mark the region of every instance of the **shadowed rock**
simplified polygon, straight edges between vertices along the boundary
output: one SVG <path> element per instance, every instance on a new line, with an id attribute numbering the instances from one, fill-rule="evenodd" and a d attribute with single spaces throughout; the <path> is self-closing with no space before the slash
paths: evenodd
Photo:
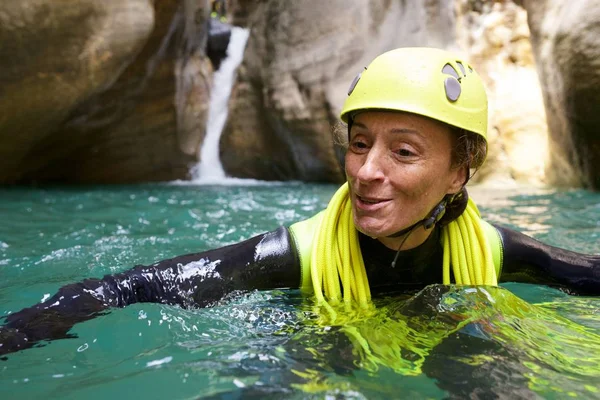
<path id="1" fill-rule="evenodd" d="M 231 25 L 221 21 L 215 17 L 211 17 L 209 20 L 209 27 L 208 34 L 209 39 L 207 45 L 207 55 L 210 59 L 215 69 L 218 70 L 222 60 L 227 56 L 227 47 L 228 47 L 231 35 Z"/>
<path id="2" fill-rule="evenodd" d="M 17 2 L 4 2 L 0 7 L 0 84 L 3 90 L 0 102 L 0 183 L 46 181 L 112 183 L 165 180 L 187 177 L 189 165 L 196 161 L 196 153 L 204 132 L 212 68 L 205 55 L 208 0 L 167 0 L 156 2 L 145 0 L 122 0 L 63 2 L 26 0 Z"/>
<path id="3" fill-rule="evenodd" d="M 541 79 L 550 136 L 550 163 L 548 167 L 548 174 L 553 184 L 576 186 L 583 185 L 596 189 L 600 188 L 600 137 L 597 132 L 600 121 L 598 110 L 600 103 L 600 11 L 600 1 L 592 0 L 573 2 L 561 0 L 521 0 L 528 13 L 528 22 L 539 75 Z"/>
<path id="4" fill-rule="evenodd" d="M 516 180 L 600 187 L 599 157 L 600 143 L 594 129 L 598 121 L 594 106 L 600 101 L 596 13 L 600 13 L 598 0 L 567 4 L 564 0 L 514 1 L 527 7 L 530 30 L 541 80 L 550 134 L 550 149 L 546 152 L 544 121 L 536 85 L 527 85 L 535 75 L 528 68 L 528 36 L 521 32 L 518 17 L 507 27 L 512 17 L 521 15 L 509 1 L 498 12 L 461 15 L 460 7 L 475 10 L 486 2 L 410 1 L 319 1 L 229 1 L 228 21 L 251 29 L 245 57 L 231 95 L 229 118 L 221 139 L 220 152 L 225 171 L 232 176 L 271 180 L 342 181 L 341 149 L 331 143 L 331 126 L 336 124 L 350 82 L 376 55 L 396 47 L 421 45 L 464 50 L 483 76 L 488 76 L 491 103 L 490 158 L 477 178 L 484 180 L 498 172 Z M 208 35 L 209 0 L 151 0 L 52 2 L 45 0 L 25 0 L 0 4 L 0 88 L 0 184 L 45 181 L 98 183 L 122 183 L 187 179 L 190 167 L 198 162 L 198 150 L 204 138 L 213 71 L 225 51 L 225 35 Z M 490 25 L 491 17 L 505 13 L 506 19 Z M 465 41 L 460 29 L 474 31 Z M 508 57 L 508 65 L 498 70 L 498 63 Z M 219 58 L 209 52 L 217 48 Z"/>

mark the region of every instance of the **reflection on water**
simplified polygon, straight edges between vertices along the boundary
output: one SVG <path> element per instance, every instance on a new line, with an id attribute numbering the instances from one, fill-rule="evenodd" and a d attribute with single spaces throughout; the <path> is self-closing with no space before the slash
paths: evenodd
<path id="1" fill-rule="evenodd" d="M 390 369 L 403 376 L 428 376 L 436 379 L 438 386 L 461 398 L 465 398 L 476 389 L 481 396 L 492 395 L 514 398 L 517 394 L 529 398 L 535 394 L 546 396 L 558 393 L 587 396 L 594 392 L 594 387 L 600 384 L 600 332 L 572 322 L 551 310 L 557 304 L 549 301 L 542 308 L 525 302 L 503 288 L 457 288 L 438 285 L 428 287 L 407 301 L 392 300 L 377 302 L 378 308 L 368 316 L 345 322 L 339 329 L 352 341 L 352 357 L 346 360 L 348 364 L 375 374 L 383 369 Z M 316 375 L 314 372 L 300 375 L 308 381 L 306 389 L 327 385 L 327 373 Z M 315 352 L 322 357 L 330 351 L 320 343 L 324 350 Z M 581 386 L 580 382 L 586 382 L 587 388 Z"/>
<path id="2" fill-rule="evenodd" d="M 569 296 L 554 289 L 538 285 L 506 284 L 504 289 L 473 290 L 431 286 L 416 296 L 392 296 L 377 300 L 375 312 L 340 324 L 323 324 L 312 306 L 295 290 L 235 293 L 213 308 L 187 310 L 159 304 L 137 304 L 75 326 L 76 337 L 12 355 L 0 365 L 0 398 L 104 398 L 134 391 L 142 398 L 322 398 L 326 396 L 348 398 L 445 398 L 452 393 L 462 399 L 474 390 L 489 391 L 511 398 L 600 398 L 599 299 Z M 152 185 L 112 187 L 24 189 L 0 189 L 0 316 L 40 301 L 61 286 L 91 276 L 100 276 L 173 256 L 229 244 L 308 217 L 324 207 L 336 188 L 330 185 L 276 184 L 237 185 L 233 186 Z M 478 187 L 469 190 L 487 220 L 521 230 L 551 244 L 587 253 L 600 253 L 600 195 L 587 192 L 519 189 L 503 190 Z"/>
<path id="3" fill-rule="evenodd" d="M 600 194 L 577 190 L 569 190 L 561 191 L 553 189 L 528 188 L 492 189 L 480 186 L 470 188 L 470 194 L 481 207 L 482 215 L 490 222 L 516 229 L 549 244 L 582 252 L 596 254 L 600 252 L 598 245 L 600 241 Z"/>
<path id="4" fill-rule="evenodd" d="M 551 227 L 549 224 L 551 216 L 549 211 L 552 204 L 551 198 L 553 194 L 550 190 L 536 189 L 505 189 L 487 190 L 483 187 L 476 187 L 470 190 L 471 196 L 480 204 L 495 211 L 488 214 L 485 212 L 487 220 L 490 222 L 512 227 L 518 227 L 522 232 L 533 236 L 547 233 Z"/>

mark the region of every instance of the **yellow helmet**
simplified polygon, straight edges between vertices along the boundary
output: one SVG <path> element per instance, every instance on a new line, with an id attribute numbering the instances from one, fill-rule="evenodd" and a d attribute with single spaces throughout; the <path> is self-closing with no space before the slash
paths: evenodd
<path id="1" fill-rule="evenodd" d="M 478 134 L 485 138 L 487 134 L 487 98 L 484 86 L 480 77 L 467 62 L 445 50 L 430 48 L 399 48 L 387 52 L 379 56 L 355 78 L 350 87 L 347 98 L 341 112 L 341 118 L 345 123 L 357 111 L 370 109 L 393 110 L 419 114 Z"/>

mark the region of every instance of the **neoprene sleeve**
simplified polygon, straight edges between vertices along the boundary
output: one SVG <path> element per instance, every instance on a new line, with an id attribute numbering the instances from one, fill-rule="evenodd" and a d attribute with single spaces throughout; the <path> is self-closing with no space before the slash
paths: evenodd
<path id="1" fill-rule="evenodd" d="M 40 341 L 74 337 L 67 332 L 77 323 L 91 319 L 105 312 L 112 307 L 121 307 L 140 302 L 151 302 L 192 307 L 204 307 L 215 303 L 228 293 L 235 290 L 269 289 L 299 287 L 300 279 L 300 268 L 298 255 L 288 230 L 284 226 L 274 231 L 262 234 L 240 243 L 209 251 L 181 256 L 161 261 L 149 266 L 137 266 L 130 270 L 113 275 L 107 275 L 100 279 L 87 279 L 82 282 L 67 285 L 59 289 L 58 293 L 44 302 L 9 315 L 4 326 L 0 327 L 0 355 L 31 347 Z"/>
<path id="2" fill-rule="evenodd" d="M 519 232 L 499 226 L 495 226 L 500 233 L 504 251 L 501 281 L 509 281 L 555 285 L 559 285 L 571 293 L 583 295 L 600 295 L 600 255 L 586 255 L 550 246 L 540 242 Z"/>

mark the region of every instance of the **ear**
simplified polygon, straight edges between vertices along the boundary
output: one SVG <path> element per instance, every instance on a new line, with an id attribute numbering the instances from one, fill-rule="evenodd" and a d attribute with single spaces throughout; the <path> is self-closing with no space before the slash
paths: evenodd
<path id="1" fill-rule="evenodd" d="M 469 172 L 467 167 L 460 167 L 453 170 L 453 176 L 448 189 L 447 194 L 455 194 L 459 192 L 465 184 L 466 184 Z"/>

